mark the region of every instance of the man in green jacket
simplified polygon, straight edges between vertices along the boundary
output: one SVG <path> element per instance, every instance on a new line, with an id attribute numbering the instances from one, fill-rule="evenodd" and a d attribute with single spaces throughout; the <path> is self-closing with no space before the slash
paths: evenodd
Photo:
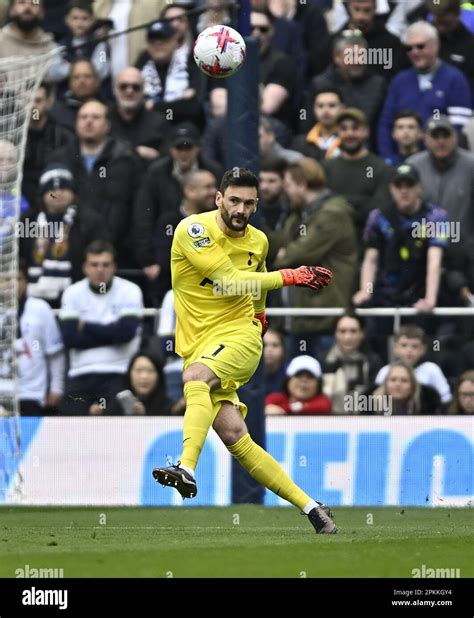
<path id="1" fill-rule="evenodd" d="M 273 266 L 278 269 L 294 267 L 304 262 L 321 264 L 333 272 L 333 283 L 322 295 L 308 293 L 304 288 L 294 287 L 289 297 L 285 298 L 285 304 L 290 307 L 313 308 L 347 307 L 350 302 L 352 292 L 356 283 L 357 261 L 359 248 L 354 220 L 355 216 L 353 208 L 343 197 L 335 195 L 327 188 L 324 170 L 314 159 L 304 158 L 288 167 L 285 173 L 285 189 L 293 208 L 282 231 L 269 235 L 271 251 L 276 252 L 276 258 Z M 290 331 L 292 335 L 292 352 L 296 354 L 307 353 L 317 357 L 327 350 L 331 342 L 335 319 L 331 317 L 313 317 L 304 316 L 291 318 Z"/>

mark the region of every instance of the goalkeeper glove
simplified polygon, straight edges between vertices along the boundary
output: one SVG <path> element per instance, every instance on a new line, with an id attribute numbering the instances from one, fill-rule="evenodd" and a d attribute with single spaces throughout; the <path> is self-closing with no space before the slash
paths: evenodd
<path id="1" fill-rule="evenodd" d="M 255 313 L 255 318 L 257 318 L 260 322 L 262 326 L 262 337 L 264 336 L 268 328 L 269 324 L 269 323 L 266 317 L 265 311 L 263 311 Z"/>
<path id="2" fill-rule="evenodd" d="M 300 266 L 299 268 L 293 269 L 285 269 L 278 271 L 281 273 L 283 280 L 283 286 L 291 286 L 308 287 L 314 290 L 320 290 L 330 284 L 333 275 L 331 271 L 322 267 L 316 266 Z"/>

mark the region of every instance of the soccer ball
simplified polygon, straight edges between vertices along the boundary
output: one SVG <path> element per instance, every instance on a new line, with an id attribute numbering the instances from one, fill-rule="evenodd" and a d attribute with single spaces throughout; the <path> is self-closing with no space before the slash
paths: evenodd
<path id="1" fill-rule="evenodd" d="M 232 75 L 238 71 L 244 62 L 246 57 L 246 45 L 241 35 L 236 30 L 224 25 L 216 25 L 207 28 L 200 33 L 195 42 L 193 53 L 194 59 L 199 69 L 207 75 L 211 77 L 223 78 Z"/>

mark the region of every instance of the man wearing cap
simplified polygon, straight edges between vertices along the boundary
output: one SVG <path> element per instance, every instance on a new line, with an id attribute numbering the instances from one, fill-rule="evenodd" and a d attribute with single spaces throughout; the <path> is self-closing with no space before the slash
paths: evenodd
<path id="1" fill-rule="evenodd" d="M 281 414 L 298 415 L 330 415 L 332 410 L 332 401 L 321 392 L 322 371 L 320 363 L 314 358 L 308 355 L 301 355 L 292 359 L 287 368 L 286 373 L 287 380 L 281 392 L 270 393 L 265 400 L 265 415 Z"/>
<path id="2" fill-rule="evenodd" d="M 138 262 L 149 279 L 155 279 L 159 274 L 160 270 L 157 263 L 153 240 L 157 222 L 162 213 L 170 211 L 175 212 L 179 209 L 183 196 L 183 184 L 187 176 L 193 172 L 202 169 L 210 171 L 216 178 L 220 178 L 222 171 L 219 165 L 202 157 L 200 135 L 196 127 L 190 123 L 182 123 L 174 128 L 169 137 L 169 155 L 162 157 L 157 161 L 150 165 L 136 197 L 134 206 L 133 231 L 135 254 Z"/>
<path id="3" fill-rule="evenodd" d="M 354 208 L 356 215 L 356 225 L 361 233 L 369 212 L 375 208 L 380 208 L 386 203 L 389 196 L 388 191 L 388 183 L 391 172 L 387 165 L 377 156 L 368 150 L 366 143 L 369 136 L 369 131 L 367 119 L 364 113 L 356 108 L 346 108 L 339 113 L 337 120 L 338 133 L 340 140 L 341 156 L 322 162 L 327 176 L 328 187 L 337 194 L 343 195 Z"/>
<path id="4" fill-rule="evenodd" d="M 451 224 L 460 233 L 451 237 L 445 255 L 444 267 L 450 273 L 447 285 L 459 296 L 465 305 L 469 300 L 469 295 L 466 291 L 474 291 L 474 155 L 459 147 L 457 133 L 447 117 L 442 116 L 436 120 L 430 120 L 427 125 L 425 135 L 426 151 L 418 153 L 406 160 L 419 171 L 424 198 L 444 209 Z"/>
<path id="5" fill-rule="evenodd" d="M 147 33 L 147 49 L 140 55 L 135 66 L 141 71 L 144 81 L 144 93 L 148 109 L 154 109 L 167 114 L 167 120 L 177 123 L 188 120 L 200 125 L 203 121 L 201 100 L 204 94 L 204 77 L 197 67 L 190 53 L 186 58 L 182 53 L 176 53 L 180 45 L 178 34 L 168 21 L 157 21 L 150 26 Z"/>
<path id="6" fill-rule="evenodd" d="M 42 298 L 50 303 L 53 308 L 59 308 L 62 293 L 70 284 L 82 278 L 82 266 L 85 248 L 90 241 L 100 238 L 107 238 L 107 232 L 102 217 L 97 213 L 85 207 L 78 209 L 71 172 L 61 164 L 54 163 L 47 166 L 39 180 L 39 192 L 41 196 L 41 210 L 37 216 L 27 216 L 23 219 L 21 229 L 26 230 L 34 229 L 35 234 L 20 234 L 20 255 L 25 258 L 28 269 L 28 292 L 30 296 Z"/>
<path id="7" fill-rule="evenodd" d="M 429 201 L 438 205 L 445 210 L 450 221 L 459 222 L 462 233 L 461 238 L 461 244 L 465 244 L 474 231 L 474 155 L 458 147 L 458 137 L 454 127 L 446 116 L 441 115 L 437 120 L 432 119 L 426 124 L 425 139 L 427 150 L 416 154 L 410 157 L 406 162 L 416 167 L 420 175 L 424 198 Z"/>
<path id="8" fill-rule="evenodd" d="M 391 202 L 383 210 L 375 209 L 370 214 L 364 231 L 365 253 L 361 271 L 359 291 L 353 296 L 354 305 L 387 306 L 412 306 L 423 312 L 430 312 L 437 305 L 443 251 L 447 244 L 446 233 L 446 215 L 445 211 L 425 201 L 422 197 L 419 173 L 413 165 L 403 164 L 398 167 L 390 183 Z"/>
<path id="9" fill-rule="evenodd" d="M 429 23 L 420 21 L 413 24 L 407 29 L 404 40 L 412 68 L 402 71 L 392 80 L 379 121 L 378 136 L 378 150 L 381 157 L 390 164 L 396 154 L 395 145 L 391 136 L 394 117 L 400 109 L 409 109 L 418 113 L 425 124 L 430 118 L 436 118 L 440 113 L 448 115 L 455 128 L 461 131 L 471 115 L 472 111 L 471 88 L 464 74 L 457 68 L 439 59 L 439 35 L 435 27 Z"/>

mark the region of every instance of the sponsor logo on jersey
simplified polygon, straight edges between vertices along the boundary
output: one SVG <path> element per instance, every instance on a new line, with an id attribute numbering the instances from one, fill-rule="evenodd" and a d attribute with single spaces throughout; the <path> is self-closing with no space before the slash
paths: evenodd
<path id="1" fill-rule="evenodd" d="M 188 234 L 193 238 L 198 238 L 204 234 L 205 229 L 203 225 L 199 223 L 191 223 L 188 227 Z"/>
<path id="2" fill-rule="evenodd" d="M 194 242 L 193 245 L 194 247 L 199 248 L 210 245 L 211 243 L 211 241 L 209 237 L 206 237 Z"/>

